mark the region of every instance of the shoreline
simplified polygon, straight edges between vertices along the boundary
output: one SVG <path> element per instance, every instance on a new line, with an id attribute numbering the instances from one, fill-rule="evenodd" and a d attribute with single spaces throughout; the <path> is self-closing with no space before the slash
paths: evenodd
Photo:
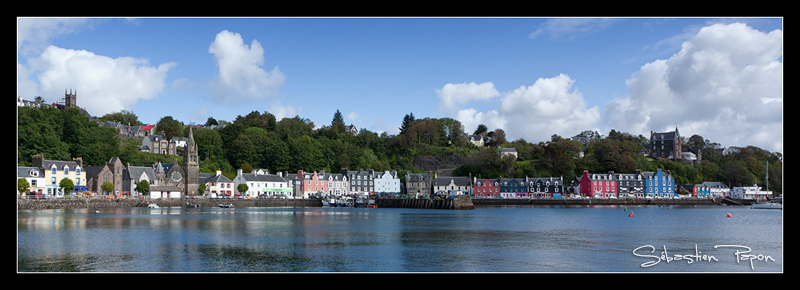
<path id="1" fill-rule="evenodd" d="M 82 198 L 78 199 L 51 199 L 45 200 L 17 199 L 17 209 L 55 209 L 78 208 L 95 208 L 120 207 L 125 208 L 142 207 L 146 208 L 149 204 L 154 203 L 161 207 L 186 207 L 187 203 L 200 205 L 200 207 L 216 207 L 220 204 L 232 204 L 236 207 L 322 207 L 321 201 L 317 199 L 159 199 L 155 200 L 147 199 L 114 199 L 92 198 Z M 654 205 L 662 206 L 673 205 L 750 205 L 755 201 L 749 200 L 738 200 L 725 198 L 715 199 L 496 199 L 472 198 L 471 202 L 474 206 L 539 205 L 616 205 L 621 206 Z M 427 201 L 423 199 L 414 200 L 410 199 L 382 199 L 378 201 L 385 208 L 397 207 L 418 207 L 415 205 L 409 206 L 407 201 Z"/>

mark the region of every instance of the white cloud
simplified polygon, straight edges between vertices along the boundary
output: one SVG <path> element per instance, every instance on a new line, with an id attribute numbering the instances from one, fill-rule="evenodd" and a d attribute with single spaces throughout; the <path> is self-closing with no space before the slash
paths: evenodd
<path id="1" fill-rule="evenodd" d="M 278 122 L 284 118 L 292 118 L 298 115 L 302 112 L 302 107 L 297 108 L 292 105 L 284 105 L 279 101 L 274 103 L 269 107 L 268 111 L 275 116 Z"/>
<path id="2" fill-rule="evenodd" d="M 462 104 L 477 100 L 489 100 L 499 95 L 499 93 L 494 87 L 493 83 L 489 82 L 478 84 L 471 82 L 472 83 L 451 84 L 447 84 L 441 89 L 437 89 L 436 92 L 438 96 L 441 100 L 437 107 L 441 110 L 452 113 Z"/>
<path id="3" fill-rule="evenodd" d="M 66 49 L 53 46 L 47 46 L 39 57 L 29 60 L 29 69 L 19 71 L 25 73 L 38 74 L 38 82 L 22 82 L 28 91 L 23 96 L 42 96 L 49 102 L 59 101 L 67 89 L 77 91 L 77 98 L 78 106 L 85 108 L 91 115 L 100 116 L 109 113 L 127 109 L 139 101 L 156 97 L 165 87 L 165 79 L 168 71 L 177 64 L 170 62 L 154 67 L 147 60 L 130 57 L 121 57 L 113 59 L 109 57 L 98 55 L 88 51 Z M 29 76 L 20 74 L 21 79 Z"/>
<path id="4" fill-rule="evenodd" d="M 659 60 L 646 64 L 626 81 L 629 89 L 629 96 L 609 103 L 606 108 L 606 124 L 615 130 L 648 136 L 650 130 L 659 132 L 678 128 L 686 137 L 696 134 L 725 146 L 755 146 L 772 151 L 782 151 L 782 112 L 783 108 L 782 31 L 778 30 L 767 33 L 761 32 L 741 23 L 726 24 L 715 24 L 703 28 L 691 39 L 683 43 L 681 51 L 666 60 Z"/>
<path id="5" fill-rule="evenodd" d="M 91 26 L 95 21 L 84 18 L 17 18 L 17 48 L 22 55 L 26 56 L 37 55 L 48 46 L 49 40 L 55 37 L 66 34 L 74 33 Z"/>
<path id="6" fill-rule="evenodd" d="M 572 86 L 575 81 L 566 75 L 562 74 L 552 78 L 541 78 L 532 85 L 526 87 L 522 86 L 514 90 L 501 94 L 498 108 L 483 112 L 473 108 L 459 110 L 454 117 L 460 121 L 468 132 L 473 132 L 479 124 L 485 124 L 490 131 L 499 128 L 505 131 L 508 139 L 513 140 L 519 138 L 523 138 L 530 142 L 548 141 L 553 134 L 567 137 L 577 134 L 584 130 L 594 128 L 600 119 L 599 109 L 595 107 L 587 109 L 582 95 L 577 89 L 573 90 Z"/>
<path id="7" fill-rule="evenodd" d="M 357 113 L 353 112 L 351 112 L 351 113 L 347 115 L 347 117 L 348 121 L 352 121 L 351 122 L 357 119 L 358 119 L 359 115 Z"/>
<path id="8" fill-rule="evenodd" d="M 209 53 L 213 54 L 218 70 L 218 74 L 209 84 L 209 88 L 215 100 L 222 102 L 234 102 L 240 100 L 257 100 L 270 97 L 277 96 L 277 89 L 284 84 L 286 77 L 277 67 L 268 72 L 261 67 L 264 63 L 264 50 L 260 43 L 254 39 L 249 46 L 244 43 L 240 34 L 225 30 L 217 34 L 215 39 L 209 47 Z"/>
<path id="9" fill-rule="evenodd" d="M 547 35 L 552 39 L 566 39 L 570 40 L 587 35 L 591 33 L 605 29 L 611 26 L 615 23 L 621 20 L 612 18 L 557 18 L 553 19 L 548 19 L 533 32 L 529 36 L 529 38 L 533 39 L 543 35 Z"/>

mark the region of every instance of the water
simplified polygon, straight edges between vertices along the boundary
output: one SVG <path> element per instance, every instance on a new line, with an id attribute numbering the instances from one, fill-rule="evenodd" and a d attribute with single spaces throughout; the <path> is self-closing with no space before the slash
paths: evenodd
<path id="1" fill-rule="evenodd" d="M 155 209 L 131 208 L 22 210 L 18 211 L 18 272 L 515 272 L 783 272 L 783 210 L 757 210 L 742 206 L 682 206 L 667 208 L 652 206 L 626 207 L 618 206 L 555 206 L 527 207 L 482 207 L 465 211 L 444 210 L 371 208 L 167 208 Z"/>

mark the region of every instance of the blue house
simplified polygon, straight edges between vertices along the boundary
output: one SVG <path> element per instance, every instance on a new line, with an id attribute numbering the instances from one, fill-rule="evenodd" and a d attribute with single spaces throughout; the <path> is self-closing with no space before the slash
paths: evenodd
<path id="1" fill-rule="evenodd" d="M 676 184 L 669 171 L 663 172 L 660 168 L 655 172 L 644 172 L 643 175 L 645 178 L 645 186 L 646 198 L 673 198 L 675 195 L 675 188 Z"/>

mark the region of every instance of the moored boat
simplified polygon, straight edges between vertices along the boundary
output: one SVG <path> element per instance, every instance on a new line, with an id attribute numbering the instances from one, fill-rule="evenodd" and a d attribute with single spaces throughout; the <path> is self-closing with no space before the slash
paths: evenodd
<path id="1" fill-rule="evenodd" d="M 161 208 L 157 205 L 158 204 L 152 203 L 148 205 L 148 208 Z"/>
<path id="2" fill-rule="evenodd" d="M 774 202 L 765 202 L 763 203 L 756 203 L 751 205 L 752 210 L 753 209 L 782 209 L 782 203 Z"/>
<path id="3" fill-rule="evenodd" d="M 218 206 L 221 208 L 232 208 L 235 206 L 232 204 L 219 204 Z"/>

